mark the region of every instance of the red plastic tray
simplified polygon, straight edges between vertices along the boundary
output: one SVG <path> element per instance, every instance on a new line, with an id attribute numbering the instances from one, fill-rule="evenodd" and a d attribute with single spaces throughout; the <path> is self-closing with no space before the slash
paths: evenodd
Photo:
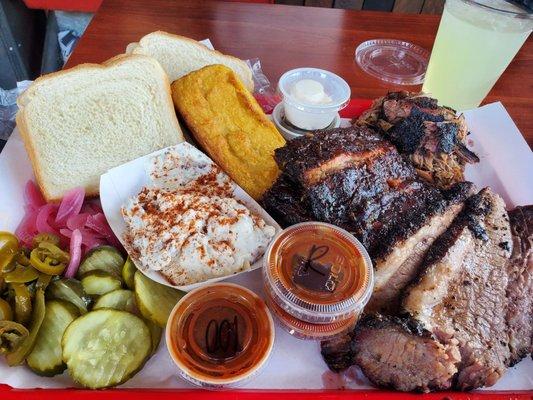
<path id="1" fill-rule="evenodd" d="M 75 389 L 31 390 L 24 390 L 12 389 L 5 385 L 0 385 L 0 399 L 5 400 L 17 399 L 68 400 L 102 400 L 106 399 L 119 400 L 145 400 L 149 399 L 166 400 L 182 399 L 187 400 L 307 400 L 338 400 L 359 399 L 382 400 L 482 400 L 533 400 L 533 391 L 527 391 L 509 392 L 505 391 L 461 392 L 441 392 L 425 394 L 419 394 L 372 390 L 328 391 L 284 391 L 280 390 L 266 391 L 216 391 L 194 390 L 168 390 L 146 389 L 112 389 L 96 391 Z"/>
<path id="2" fill-rule="evenodd" d="M 51 400 L 102 400 L 106 399 L 119 400 L 148 400 L 152 399 L 163 400 L 177 399 L 190 400 L 307 400 L 345 400 L 349 399 L 392 400 L 500 400 L 533 400 L 533 391 L 488 391 L 466 392 L 440 392 L 425 394 L 406 393 L 376 390 L 320 390 L 306 391 L 284 390 L 232 390 L 218 391 L 170 389 L 119 389 L 97 390 L 69 389 L 14 389 L 8 386 L 0 384 L 0 400 L 9 400 L 14 399 L 21 400 L 28 399 Z M 340 112 L 342 118 L 354 118 L 370 107 L 372 101 L 365 99 L 352 99 L 346 108 Z"/>

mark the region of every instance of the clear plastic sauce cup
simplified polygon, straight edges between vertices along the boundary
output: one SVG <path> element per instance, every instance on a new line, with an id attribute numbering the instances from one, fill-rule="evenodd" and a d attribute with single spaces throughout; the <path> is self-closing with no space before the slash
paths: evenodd
<path id="1" fill-rule="evenodd" d="M 323 340 L 330 339 L 343 334 L 353 328 L 357 322 L 358 318 L 357 313 L 350 317 L 327 324 L 315 324 L 305 321 L 299 319 L 290 314 L 279 306 L 270 296 L 266 291 L 266 301 L 269 308 L 281 327 L 290 334 L 298 339 L 307 340 Z"/>
<path id="2" fill-rule="evenodd" d="M 308 222 L 294 225 L 284 230 L 276 236 L 265 253 L 263 270 L 265 290 L 268 298 L 282 310 L 296 319 L 315 324 L 330 324 L 358 317 L 371 296 L 374 284 L 373 269 L 370 257 L 360 242 L 348 232 L 336 226 L 320 222 Z M 279 314 L 273 307 L 274 314 Z"/>
<path id="3" fill-rule="evenodd" d="M 179 301 L 171 313 L 167 324 L 166 333 L 167 347 L 172 358 L 178 367 L 181 376 L 190 382 L 201 387 L 214 389 L 240 386 L 258 374 L 269 358 L 274 342 L 274 326 L 272 318 L 264 302 L 253 292 L 241 286 L 228 283 L 217 283 L 199 288 L 190 292 Z"/>
<path id="4" fill-rule="evenodd" d="M 314 68 L 298 68 L 284 73 L 279 80 L 278 89 L 283 99 L 284 112 L 288 122 L 300 129 L 309 130 L 323 129 L 330 125 L 339 111 L 348 104 L 351 92 L 350 88 L 346 81 L 337 75 L 325 70 Z"/>

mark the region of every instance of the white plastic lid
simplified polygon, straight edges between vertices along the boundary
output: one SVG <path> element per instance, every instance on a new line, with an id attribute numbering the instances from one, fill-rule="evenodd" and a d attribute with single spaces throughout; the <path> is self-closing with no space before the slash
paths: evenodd
<path id="1" fill-rule="evenodd" d="M 337 75 L 325 70 L 305 67 L 291 70 L 283 74 L 280 79 L 278 85 L 278 90 L 283 97 L 283 101 L 300 110 L 312 113 L 329 113 L 333 111 L 337 111 L 345 107 L 348 103 L 351 93 L 350 87 L 346 81 Z M 296 83 L 305 79 L 314 81 L 319 83 L 323 86 L 325 94 L 332 100 L 325 103 L 320 103 L 304 102 L 297 98 L 293 94 L 293 88 Z"/>

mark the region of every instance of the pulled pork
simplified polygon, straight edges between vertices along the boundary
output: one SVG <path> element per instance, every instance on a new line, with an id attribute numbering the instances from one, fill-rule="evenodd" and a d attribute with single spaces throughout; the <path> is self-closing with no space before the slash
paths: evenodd
<path id="1" fill-rule="evenodd" d="M 464 181 L 464 168 L 466 164 L 479 162 L 478 156 L 466 147 L 465 142 L 468 131 L 463 114 L 458 116 L 454 110 L 437 104 L 437 100 L 426 96 L 405 91 L 389 93 L 385 96 L 375 100 L 371 108 L 357 119 L 353 124 L 370 127 L 385 135 L 398 149 L 400 153 L 407 155 L 422 178 L 442 188 L 448 188 L 455 183 Z"/>

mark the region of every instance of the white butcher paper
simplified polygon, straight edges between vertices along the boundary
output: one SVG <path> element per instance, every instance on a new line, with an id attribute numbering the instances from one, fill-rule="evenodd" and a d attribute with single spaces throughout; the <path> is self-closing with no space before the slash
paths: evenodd
<path id="1" fill-rule="evenodd" d="M 494 103 L 465 113 L 468 125 L 472 133 L 469 137 L 473 142 L 473 148 L 481 157 L 480 164 L 467 167 L 466 176 L 481 187 L 489 185 L 504 197 L 510 209 L 516 205 L 533 204 L 533 154 L 501 103 Z M 332 377 L 322 359 L 318 342 L 297 340 L 277 326 L 273 352 L 268 364 L 257 377 L 241 388 L 246 389 L 324 389 L 324 379 L 329 378 L 328 388 L 334 388 L 331 383 Z M 0 230 L 14 231 L 23 214 L 23 191 L 26 181 L 33 177 L 31 167 L 19 134 L 16 129 L 0 155 Z M 163 339 L 157 352 L 146 364 L 140 372 L 120 387 L 125 388 L 193 388 L 189 384 L 177 377 L 177 370 L 169 356 Z M 24 366 L 10 368 L 0 358 L 0 383 L 17 388 L 62 388 L 75 386 L 66 373 L 52 378 L 37 376 Z M 481 390 L 533 390 L 533 361 L 529 357 L 508 370 L 495 386 Z M 227 280 L 246 286 L 262 296 L 262 279 L 260 269 Z M 337 383 L 352 389 L 367 389 L 372 388 L 362 380 L 359 372 L 357 381 L 339 379 Z"/>

